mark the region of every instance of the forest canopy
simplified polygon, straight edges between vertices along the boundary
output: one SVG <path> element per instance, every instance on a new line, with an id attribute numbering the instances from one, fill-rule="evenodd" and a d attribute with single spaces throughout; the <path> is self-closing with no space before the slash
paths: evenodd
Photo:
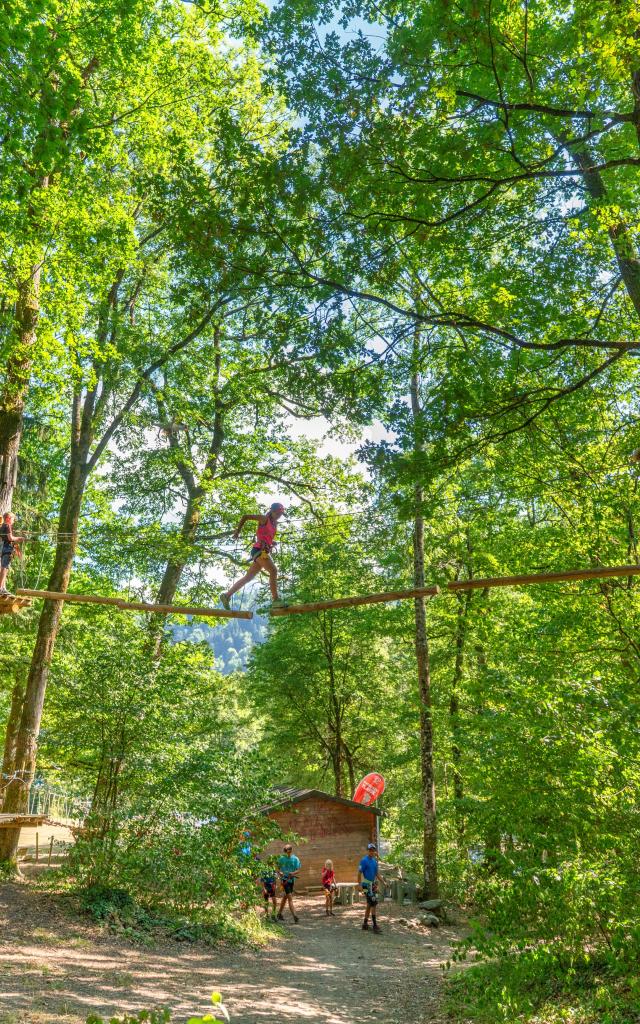
<path id="1" fill-rule="evenodd" d="M 640 354 L 640 12 L 636 4 L 531 0 L 284 0 L 275 4 L 24 0 L 0 12 L 0 512 L 13 512 L 25 557 L 13 559 L 7 586 L 178 605 L 212 606 L 247 566 L 251 529 L 233 538 L 240 518 L 285 503 L 276 552 L 283 601 L 303 603 L 438 584 L 440 596 L 228 623 L 44 600 L 0 619 L 1 811 L 25 814 L 34 780 L 60 787 L 82 806 L 88 832 L 71 857 L 79 886 L 123 880 L 137 900 L 171 896 L 183 913 L 237 915 L 253 882 L 237 850 L 243 830 L 265 844 L 273 835 L 258 808 L 274 785 L 310 786 L 347 798 L 368 770 L 386 776 L 382 829 L 389 859 L 417 878 L 425 896 L 463 903 L 474 917 L 473 949 L 493 962 L 458 981 L 474 1018 L 491 1020 L 506 971 L 514 990 L 555 978 L 625 994 L 640 941 L 638 870 L 640 604 L 635 576 L 447 593 L 451 581 L 640 563 L 638 358 Z M 232 608 L 254 611 L 269 601 L 265 581 L 233 596 Z M 19 829 L 0 831 L 0 861 L 15 863 Z M 183 884 L 171 858 L 178 847 L 189 861 L 192 885 Z M 513 995 L 523 1021 L 536 1009 Z M 207 863 L 197 858 L 208 828 Z"/>

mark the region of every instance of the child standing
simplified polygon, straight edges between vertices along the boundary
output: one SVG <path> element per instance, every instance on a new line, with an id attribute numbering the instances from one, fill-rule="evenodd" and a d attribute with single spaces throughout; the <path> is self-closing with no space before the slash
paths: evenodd
<path id="1" fill-rule="evenodd" d="M 265 912 L 265 918 L 269 918 L 270 914 L 269 905 L 271 901 L 271 915 L 274 921 L 277 915 L 277 874 L 274 867 L 268 863 L 265 864 L 259 879 L 262 886 Z"/>
<path id="2" fill-rule="evenodd" d="M 2 518 L 2 523 L 0 526 L 0 596 L 11 596 L 6 587 L 6 581 L 9 568 L 14 554 L 21 554 L 19 544 L 25 541 L 26 538 L 14 535 L 12 530 L 14 519 L 12 512 L 5 512 Z"/>
<path id="3" fill-rule="evenodd" d="M 264 571 L 268 573 L 273 608 L 286 607 L 285 603 L 279 598 L 277 579 L 278 574 L 276 565 L 271 557 L 271 552 L 274 546 L 278 522 L 285 511 L 284 506 L 280 503 L 274 502 L 266 514 L 247 514 L 242 517 L 233 535 L 237 540 L 245 523 L 249 521 L 254 521 L 258 523 L 253 546 L 250 554 L 251 566 L 245 575 L 238 580 L 229 590 L 221 594 L 220 599 L 221 603 L 225 609 L 230 610 L 230 598 L 260 572 Z"/>
<path id="4" fill-rule="evenodd" d="M 333 864 L 331 860 L 327 859 L 321 874 L 322 885 L 325 892 L 325 912 L 327 916 L 334 916 L 333 907 L 334 897 L 336 890 L 335 872 L 333 868 Z"/>

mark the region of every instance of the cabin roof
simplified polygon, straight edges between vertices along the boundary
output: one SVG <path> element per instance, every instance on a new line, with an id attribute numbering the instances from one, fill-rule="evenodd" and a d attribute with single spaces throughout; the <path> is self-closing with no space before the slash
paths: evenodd
<path id="1" fill-rule="evenodd" d="M 366 811 L 378 816 L 382 813 L 379 809 L 359 803 L 349 799 L 335 796 L 316 789 L 303 789 L 292 787 L 276 787 L 277 797 L 274 802 L 259 809 L 264 813 L 268 813 L 283 809 L 292 804 L 298 803 L 313 797 L 317 797 L 353 808 Z"/>

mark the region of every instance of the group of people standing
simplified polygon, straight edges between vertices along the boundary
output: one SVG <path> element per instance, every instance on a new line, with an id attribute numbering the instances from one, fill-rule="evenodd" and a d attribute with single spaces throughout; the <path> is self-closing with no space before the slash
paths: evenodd
<path id="1" fill-rule="evenodd" d="M 272 865 L 266 865 L 259 877 L 259 882 L 262 887 L 265 909 L 265 916 L 270 917 L 270 907 L 273 920 L 284 921 L 284 911 L 287 904 L 295 924 L 300 920 L 294 908 L 293 898 L 295 883 L 301 868 L 301 862 L 298 856 L 293 853 L 293 847 L 290 842 L 283 847 L 283 852 Z M 357 881 L 366 899 L 366 905 L 362 929 L 367 931 L 371 927 L 375 933 L 382 931 L 377 921 L 377 907 L 379 900 L 379 882 L 385 883 L 379 871 L 377 846 L 369 842 L 366 855 L 362 857 L 358 865 Z M 334 901 L 337 890 L 336 877 L 332 861 L 327 859 L 321 872 L 320 880 L 324 895 L 326 916 L 334 916 Z M 278 907 L 278 883 L 282 894 Z"/>

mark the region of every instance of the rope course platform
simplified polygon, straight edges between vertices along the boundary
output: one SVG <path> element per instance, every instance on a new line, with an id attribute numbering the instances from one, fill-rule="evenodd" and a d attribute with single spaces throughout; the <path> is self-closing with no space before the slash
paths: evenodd
<path id="1" fill-rule="evenodd" d="M 31 605 L 31 600 L 24 596 L 4 595 L 0 597 L 0 614 L 15 614 L 20 610 Z"/>
<path id="2" fill-rule="evenodd" d="M 0 814 L 0 828 L 14 828 L 18 827 L 22 828 L 39 827 L 45 824 L 58 824 L 49 820 L 46 815 L 22 813 L 12 813 Z"/>
<path id="3" fill-rule="evenodd" d="M 160 615 L 175 614 L 205 617 L 211 617 L 241 619 L 253 619 L 253 611 L 235 611 L 218 608 L 187 606 L 161 605 L 143 602 L 127 602 L 120 598 L 37 590 L 19 589 L 17 593 L 22 598 L 65 601 L 71 603 L 83 603 L 110 606 L 122 611 L 142 611 Z"/>

